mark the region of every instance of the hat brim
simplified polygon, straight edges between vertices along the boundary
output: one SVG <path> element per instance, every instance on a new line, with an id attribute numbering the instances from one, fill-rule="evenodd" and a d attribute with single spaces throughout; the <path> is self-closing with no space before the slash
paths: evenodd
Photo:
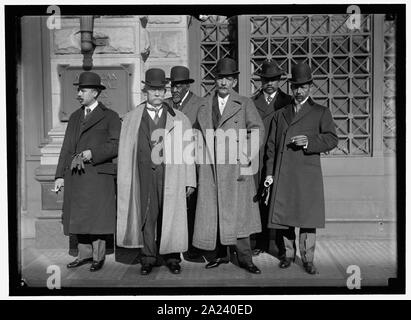
<path id="1" fill-rule="evenodd" d="M 274 74 L 269 74 L 255 73 L 255 75 L 260 77 L 263 78 L 272 79 L 276 78 L 281 79 L 284 75 L 284 73 Z"/>
<path id="2" fill-rule="evenodd" d="M 225 76 L 236 75 L 240 73 L 240 71 L 234 71 L 236 72 L 224 73 L 216 73 L 217 76 Z"/>
<path id="3" fill-rule="evenodd" d="M 302 85 L 306 84 L 311 83 L 313 82 L 313 78 L 310 79 L 302 81 L 294 81 L 291 79 L 288 80 L 289 83 L 295 85 Z"/>
<path id="4" fill-rule="evenodd" d="M 165 87 L 168 82 L 167 81 L 157 82 L 152 82 L 140 81 L 147 86 L 158 88 L 162 88 Z"/>
<path id="5" fill-rule="evenodd" d="M 90 88 L 104 90 L 106 89 L 106 87 L 102 85 L 82 84 L 78 83 L 74 83 L 72 84 L 81 88 Z"/>
<path id="6" fill-rule="evenodd" d="M 196 81 L 193 79 L 180 79 L 174 80 L 170 78 L 166 78 L 166 80 L 172 83 L 193 83 Z"/>

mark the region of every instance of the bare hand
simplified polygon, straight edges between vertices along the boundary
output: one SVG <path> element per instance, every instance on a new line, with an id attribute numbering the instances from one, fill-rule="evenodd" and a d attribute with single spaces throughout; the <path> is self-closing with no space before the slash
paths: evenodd
<path id="1" fill-rule="evenodd" d="M 187 187 L 186 190 L 186 195 L 187 199 L 189 197 L 194 193 L 195 189 L 196 188 L 191 187 Z"/>
<path id="2" fill-rule="evenodd" d="M 291 143 L 293 143 L 297 146 L 306 146 L 308 144 L 308 140 L 307 136 L 303 135 L 298 135 L 291 138 Z"/>
<path id="3" fill-rule="evenodd" d="M 62 190 L 61 189 L 63 186 L 64 188 L 64 180 L 63 178 L 59 178 L 55 180 L 55 183 L 54 190 L 51 190 L 57 193 Z"/>
<path id="4" fill-rule="evenodd" d="M 92 159 L 92 155 L 91 150 L 86 150 L 82 152 L 81 155 L 82 159 L 84 162 L 88 162 Z"/>
<path id="5" fill-rule="evenodd" d="M 270 174 L 269 176 L 267 176 L 264 182 L 264 186 L 267 187 L 269 187 L 273 182 L 273 178 Z"/>

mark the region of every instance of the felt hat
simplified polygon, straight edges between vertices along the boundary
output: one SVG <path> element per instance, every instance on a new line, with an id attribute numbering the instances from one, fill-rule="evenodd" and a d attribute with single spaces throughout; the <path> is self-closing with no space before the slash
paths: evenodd
<path id="1" fill-rule="evenodd" d="M 313 80 L 312 73 L 311 69 L 308 64 L 304 63 L 298 63 L 293 66 L 291 72 L 291 77 L 289 80 L 290 83 L 296 85 L 302 85 L 307 83 L 311 83 Z"/>
<path id="2" fill-rule="evenodd" d="M 219 76 L 224 76 L 235 75 L 240 73 L 237 69 L 237 65 L 235 61 L 233 59 L 229 58 L 223 58 L 219 60 L 218 61 L 216 67 L 216 75 Z"/>
<path id="3" fill-rule="evenodd" d="M 189 74 L 189 70 L 187 67 L 183 66 L 175 66 L 171 68 L 170 74 L 170 78 L 168 78 L 166 79 L 172 82 L 170 83 L 193 83 L 195 79 L 191 79 Z"/>
<path id="4" fill-rule="evenodd" d="M 141 81 L 147 86 L 155 87 L 158 88 L 164 88 L 168 81 L 166 80 L 165 73 L 162 69 L 156 68 L 151 68 L 146 71 L 145 76 L 145 81 Z"/>
<path id="5" fill-rule="evenodd" d="M 105 86 L 101 84 L 101 79 L 99 75 L 93 72 L 87 71 L 86 72 L 82 72 L 79 77 L 79 81 L 75 83 L 72 84 L 76 85 L 82 88 L 96 88 L 102 90 L 106 89 L 106 87 Z"/>
<path id="6" fill-rule="evenodd" d="M 256 72 L 255 74 L 261 77 L 266 78 L 280 78 L 284 73 L 284 71 L 278 67 L 277 63 L 273 62 L 275 61 L 271 61 L 265 60 L 267 61 L 264 61 L 261 67 L 260 72 Z"/>

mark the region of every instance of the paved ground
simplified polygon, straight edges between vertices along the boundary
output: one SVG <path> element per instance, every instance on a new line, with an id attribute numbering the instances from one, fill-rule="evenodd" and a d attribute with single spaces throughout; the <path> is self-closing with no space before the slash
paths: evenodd
<path id="1" fill-rule="evenodd" d="M 63 288 L 91 287 L 102 287 L 107 288 L 114 287 L 149 288 L 158 287 L 179 288 L 192 287 L 275 287 L 279 288 L 290 287 L 345 287 L 348 275 L 347 268 L 351 265 L 359 266 L 361 272 L 362 286 L 387 286 L 389 278 L 396 277 L 397 270 L 395 241 L 387 240 L 324 239 L 319 239 L 317 243 L 315 259 L 319 274 L 313 276 L 305 273 L 299 259 L 289 269 L 283 270 L 278 267 L 278 260 L 265 252 L 254 258 L 254 262 L 261 270 L 263 274 L 257 275 L 250 274 L 231 263 L 212 269 L 204 269 L 204 263 L 182 262 L 182 272 L 179 276 L 171 274 L 165 266 L 155 268 L 149 276 L 140 276 L 140 265 L 135 262 L 135 255 L 129 253 L 122 256 L 122 263 L 115 261 L 115 255 L 108 255 L 103 269 L 94 273 L 89 272 L 89 265 L 85 265 L 78 268 L 69 270 L 64 266 L 74 259 L 68 255 L 66 249 L 37 249 L 30 245 L 26 246 L 22 251 L 22 276 L 29 287 L 46 287 L 48 277 L 47 268 L 51 265 L 59 266 L 61 271 L 61 284 Z"/>

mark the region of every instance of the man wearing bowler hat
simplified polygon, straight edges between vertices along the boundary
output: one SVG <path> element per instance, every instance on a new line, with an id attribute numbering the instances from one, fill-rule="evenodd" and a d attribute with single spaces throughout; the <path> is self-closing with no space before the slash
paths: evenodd
<path id="1" fill-rule="evenodd" d="M 121 124 L 118 114 L 101 103 L 97 99 L 104 87 L 98 74 L 91 72 L 84 72 L 80 74 L 78 83 L 74 83 L 78 88 L 77 98 L 81 106 L 78 110 L 72 113 L 69 119 L 57 167 L 55 178 L 55 191 L 59 192 L 64 185 L 63 222 L 65 235 L 73 234 L 77 236 L 78 244 L 78 256 L 76 260 L 68 264 L 67 268 L 74 268 L 91 262 L 90 272 L 96 271 L 102 268 L 105 260 L 106 244 L 107 235 L 114 234 L 116 214 L 115 183 L 116 165 L 111 161 L 117 157 Z"/>
<path id="2" fill-rule="evenodd" d="M 262 63 L 261 70 L 255 74 L 261 78 L 261 88 L 252 98 L 263 121 L 265 129 L 265 134 L 263 146 L 260 150 L 259 159 L 259 168 L 258 172 L 255 176 L 256 187 L 260 195 L 264 189 L 263 183 L 265 178 L 263 157 L 264 155 L 264 146 L 266 145 L 269 128 L 274 112 L 288 105 L 292 102 L 292 97 L 281 90 L 279 86 L 282 76 L 285 72 L 279 68 L 277 64 L 273 61 L 267 60 Z M 259 199 L 262 228 L 262 232 L 251 236 L 255 238 L 255 242 L 253 254 L 257 255 L 262 252 L 267 251 L 272 248 L 276 255 L 278 250 L 277 245 L 278 239 L 275 230 L 271 230 L 267 227 L 268 219 L 268 208 L 263 197 Z M 275 240 L 273 248 L 270 245 L 270 237 Z"/>
<path id="3" fill-rule="evenodd" d="M 198 165 L 198 193 L 193 242 L 194 246 L 204 250 L 213 251 L 209 256 L 210 261 L 205 268 L 214 268 L 229 262 L 228 246 L 235 250 L 237 258 L 239 266 L 251 273 L 257 274 L 261 273 L 259 269 L 253 262 L 249 236 L 261 231 L 261 225 L 258 204 L 252 200 L 256 193 L 256 189 L 253 176 L 254 172 L 246 174 L 244 170 L 255 162 L 258 171 L 258 152 L 264 137 L 264 125 L 258 112 L 252 100 L 236 93 L 234 89 L 237 84 L 237 77 L 239 73 L 235 61 L 229 57 L 218 60 L 216 67 L 216 90 L 200 108 L 198 112 L 197 121 L 204 140 L 204 148 L 208 158 L 215 161 L 204 161 Z M 252 141 L 252 134 L 257 133 L 257 141 Z M 244 155 L 247 159 L 246 163 L 242 160 Z M 241 134 L 247 135 L 242 139 Z"/>
<path id="4" fill-rule="evenodd" d="M 338 142 L 335 126 L 330 110 L 314 102 L 310 97 L 313 79 L 310 67 L 303 62 L 292 66 L 292 77 L 289 81 L 294 98 L 293 102 L 275 113 L 270 128 L 266 149 L 266 171 L 265 186 L 272 186 L 269 204 L 269 228 L 278 228 L 284 242 L 284 246 L 281 250 L 280 268 L 288 268 L 294 260 L 296 255 L 295 242 L 295 227 L 299 227 L 299 247 L 304 269 L 308 274 L 316 274 L 317 270 L 314 264 L 314 256 L 316 237 L 316 228 L 324 228 L 325 218 L 323 181 L 320 158 L 320 153 L 328 152 L 337 146 Z"/>
<path id="5" fill-rule="evenodd" d="M 190 78 L 189 69 L 184 66 L 175 66 L 171 68 L 169 81 L 171 82 L 171 90 L 172 98 L 167 99 L 167 103 L 185 114 L 189 119 L 192 125 L 195 126 L 198 110 L 200 106 L 204 101 L 204 98 L 198 96 L 191 91 L 190 90 L 190 85 L 195 80 Z M 192 245 L 196 207 L 197 192 L 194 192 L 187 200 L 187 214 L 188 222 L 189 244 L 189 250 L 183 254 L 184 258 L 185 259 L 192 262 L 204 262 L 201 250 L 200 250 Z"/>
<path id="6" fill-rule="evenodd" d="M 184 149 L 189 142 L 183 141 L 183 134 L 191 129 L 191 124 L 189 120 L 181 111 L 174 109 L 164 102 L 167 81 L 163 69 L 153 68 L 146 71 L 143 91 L 147 94 L 147 100 L 128 113 L 124 116 L 120 138 L 118 165 L 118 205 L 117 228 L 117 245 L 126 248 L 141 248 L 142 252 L 140 274 L 145 275 L 150 274 L 154 266 L 160 266 L 163 260 L 173 274 L 181 273 L 180 260 L 180 253 L 188 250 L 188 241 L 186 199 L 193 193 L 196 186 L 195 164 L 188 164 L 183 161 L 178 163 L 175 159 L 180 159 Z M 172 148 L 166 148 L 170 141 Z"/>

